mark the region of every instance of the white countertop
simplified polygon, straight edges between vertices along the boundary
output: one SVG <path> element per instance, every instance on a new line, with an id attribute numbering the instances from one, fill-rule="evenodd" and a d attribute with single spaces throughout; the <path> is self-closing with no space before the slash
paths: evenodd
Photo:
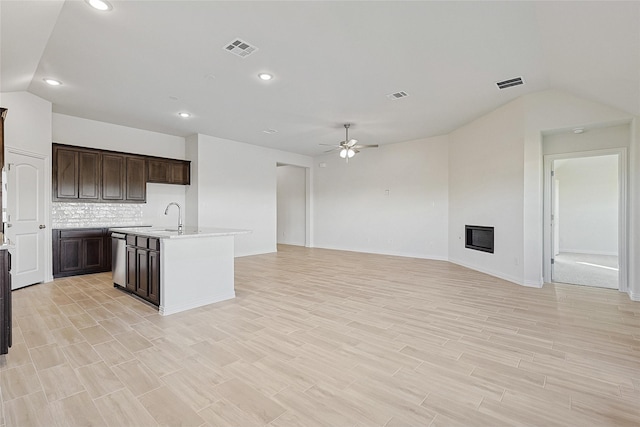
<path id="1" fill-rule="evenodd" d="M 133 227 L 122 228 L 114 227 L 109 229 L 111 231 L 126 234 L 132 234 L 159 238 L 164 239 L 168 238 L 173 239 L 195 238 L 202 237 L 217 237 L 251 233 L 251 230 L 205 227 L 184 227 L 183 231 L 179 233 L 176 228 L 146 227 Z"/>

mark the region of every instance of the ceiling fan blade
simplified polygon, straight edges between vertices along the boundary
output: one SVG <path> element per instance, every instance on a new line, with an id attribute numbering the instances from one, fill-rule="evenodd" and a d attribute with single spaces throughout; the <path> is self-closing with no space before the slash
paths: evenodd
<path id="1" fill-rule="evenodd" d="M 320 143 L 319 145 L 326 146 L 336 147 L 340 147 L 339 145 L 331 144 Z"/>
<path id="2" fill-rule="evenodd" d="M 378 145 L 376 144 L 365 145 L 359 144 L 361 145 L 355 145 L 350 148 L 356 149 L 357 147 L 358 149 L 365 148 L 378 148 Z"/>
<path id="3" fill-rule="evenodd" d="M 346 144 L 346 146 L 351 147 L 355 146 L 357 144 L 358 140 L 354 139 L 350 139 Z"/>
<path id="4" fill-rule="evenodd" d="M 334 148 L 324 151 L 324 153 L 328 153 L 333 152 L 339 149 L 341 147 L 338 147 Z"/>

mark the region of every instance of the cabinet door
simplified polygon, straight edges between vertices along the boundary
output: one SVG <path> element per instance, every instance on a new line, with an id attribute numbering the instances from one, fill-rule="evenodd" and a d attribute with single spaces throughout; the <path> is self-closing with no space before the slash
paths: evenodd
<path id="1" fill-rule="evenodd" d="M 190 162 L 184 161 L 176 161 L 171 163 L 171 173 L 172 171 L 171 183 L 175 184 L 190 185 Z"/>
<path id="2" fill-rule="evenodd" d="M 53 200 L 59 200 L 78 199 L 78 152 L 74 150 L 53 146 Z"/>
<path id="3" fill-rule="evenodd" d="M 83 250 L 82 254 L 83 256 L 83 263 L 82 267 L 85 269 L 100 269 L 105 265 L 104 256 L 105 258 L 104 249 L 104 242 L 103 237 L 92 237 L 88 238 L 84 238 L 82 242 Z"/>
<path id="4" fill-rule="evenodd" d="M 97 152 L 83 151 L 79 151 L 78 156 L 78 175 L 79 189 L 78 198 L 88 200 L 99 200 L 100 196 L 100 154 Z"/>
<path id="5" fill-rule="evenodd" d="M 9 250 L 1 250 L 0 253 L 0 354 L 4 354 L 8 353 L 8 349 L 12 344 L 12 340 L 11 333 L 12 333 L 11 294 L 11 277 L 9 273 L 11 260 Z"/>
<path id="6" fill-rule="evenodd" d="M 138 270 L 136 288 L 136 293 L 142 297 L 146 299 L 148 296 L 149 269 L 148 257 L 149 251 L 144 249 L 136 249 L 137 268 Z"/>
<path id="7" fill-rule="evenodd" d="M 83 246 L 82 242 L 83 238 L 66 238 L 60 240 L 59 244 L 60 254 L 59 264 L 61 273 L 77 271 L 82 270 L 83 266 L 82 253 Z"/>
<path id="8" fill-rule="evenodd" d="M 102 153 L 102 199 L 109 201 L 121 201 L 125 199 L 125 156 L 121 155 Z"/>
<path id="9" fill-rule="evenodd" d="M 160 259 L 159 252 L 153 251 L 149 251 L 148 265 L 149 269 L 148 296 L 149 301 L 157 305 L 161 304 L 160 303 Z"/>
<path id="10" fill-rule="evenodd" d="M 126 201 L 142 202 L 146 202 L 146 180 L 147 176 L 146 171 L 146 161 L 144 157 L 126 156 Z"/>
<path id="11" fill-rule="evenodd" d="M 171 175 L 171 163 L 167 161 L 163 160 L 153 159 L 148 159 L 148 182 L 157 183 L 170 183 Z"/>
<path id="12" fill-rule="evenodd" d="M 126 251 L 127 256 L 126 267 L 127 271 L 126 278 L 126 289 L 131 292 L 135 292 L 137 287 L 137 261 L 136 248 L 127 246 Z"/>

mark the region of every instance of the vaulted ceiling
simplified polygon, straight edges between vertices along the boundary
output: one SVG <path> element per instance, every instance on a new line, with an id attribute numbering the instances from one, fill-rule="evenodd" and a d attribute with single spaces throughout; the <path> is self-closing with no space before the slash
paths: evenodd
<path id="1" fill-rule="evenodd" d="M 393 1 L 389 2 L 151 1 L 111 1 L 112 11 L 97 12 L 84 1 L 0 1 L 1 28 L 0 91 L 28 91 L 52 102 L 54 112 L 181 136 L 199 133 L 309 155 L 322 154 L 320 143 L 336 143 L 344 138 L 343 123 L 352 123 L 350 135 L 367 144 L 385 144 L 444 134 L 522 95 L 545 89 L 560 89 L 640 116 L 640 2 L 447 2 Z M 242 59 L 223 48 L 238 38 L 258 48 Z M 526 84 L 501 90 L 495 86 L 498 81 L 521 76 Z M 48 86 L 42 79 L 51 77 L 64 83 L 57 87 Z M 387 95 L 403 90 L 410 96 L 391 100 Z M 275 76 L 270 82 L 257 78 L 261 71 Z M 178 112 L 189 112 L 192 117 L 180 118 Z"/>

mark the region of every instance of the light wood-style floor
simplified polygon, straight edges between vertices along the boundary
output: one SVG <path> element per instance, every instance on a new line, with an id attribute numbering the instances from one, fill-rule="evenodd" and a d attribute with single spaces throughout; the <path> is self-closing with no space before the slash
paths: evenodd
<path id="1" fill-rule="evenodd" d="M 154 309 L 112 287 L 109 274 L 82 276 L 14 291 L 14 343 L 9 355 L 0 357 L 0 426 L 157 426 L 414 426 L 640 426 L 640 306 L 619 291 L 566 285 L 547 285 L 542 289 L 525 288 L 445 262 L 281 246 L 278 253 L 236 259 L 237 299 L 166 317 L 159 316 Z"/>

